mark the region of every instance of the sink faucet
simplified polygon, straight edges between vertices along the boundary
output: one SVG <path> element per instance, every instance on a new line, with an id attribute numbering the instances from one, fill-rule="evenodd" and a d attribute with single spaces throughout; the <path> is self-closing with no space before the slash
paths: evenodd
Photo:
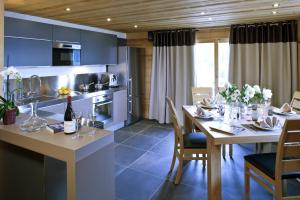
<path id="1" fill-rule="evenodd" d="M 35 87 L 33 90 L 33 80 L 36 79 L 37 79 L 39 83 L 38 88 L 40 93 L 41 85 L 41 80 L 39 76 L 37 75 L 32 75 L 30 78 L 29 91 L 25 93 L 25 98 L 31 97 L 32 96 L 36 94 L 37 94 L 36 89 Z"/>

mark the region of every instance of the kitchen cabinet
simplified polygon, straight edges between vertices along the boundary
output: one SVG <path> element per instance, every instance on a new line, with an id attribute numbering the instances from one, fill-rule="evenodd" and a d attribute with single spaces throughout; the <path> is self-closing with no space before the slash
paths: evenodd
<path id="1" fill-rule="evenodd" d="M 127 120 L 127 90 L 121 90 L 113 93 L 113 123 L 115 124 L 123 122 Z"/>
<path id="2" fill-rule="evenodd" d="M 67 27 L 59 26 L 53 26 L 53 41 L 57 41 L 71 43 L 80 43 L 80 29 L 76 29 Z"/>
<path id="3" fill-rule="evenodd" d="M 66 107 L 66 103 L 59 103 L 61 104 L 57 104 L 45 107 L 39 108 L 39 110 L 50 112 L 57 114 L 64 114 L 65 112 Z"/>
<path id="4" fill-rule="evenodd" d="M 5 17 L 4 22 L 4 35 L 7 36 L 19 37 L 26 38 L 37 39 L 52 40 L 52 25 L 48 24 L 19 19 L 7 17 Z"/>
<path id="5" fill-rule="evenodd" d="M 74 111 L 82 112 L 84 118 L 88 118 L 88 113 L 92 111 L 92 105 L 93 107 L 92 98 L 88 98 L 86 99 L 76 100 L 72 102 L 72 106 Z"/>
<path id="6" fill-rule="evenodd" d="M 41 40 L 37 40 L 17 38 L 5 37 L 4 40 L 4 64 L 7 65 L 8 63 L 8 56 L 9 58 L 9 65 L 14 66 L 51 66 L 52 64 L 52 43 L 51 41 Z"/>
<path id="7" fill-rule="evenodd" d="M 81 64 L 85 65 L 98 64 L 117 64 L 117 39 L 116 35 L 113 35 L 95 32 L 89 31 L 81 31 L 81 43 L 82 47 L 81 54 Z"/>

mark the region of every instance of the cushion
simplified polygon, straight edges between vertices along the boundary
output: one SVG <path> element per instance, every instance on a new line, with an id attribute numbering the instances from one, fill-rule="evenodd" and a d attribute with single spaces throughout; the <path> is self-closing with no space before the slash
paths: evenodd
<path id="1" fill-rule="evenodd" d="M 261 154 L 254 154 L 245 156 L 244 159 L 261 171 L 273 179 L 275 179 L 275 167 L 276 157 L 276 153 L 265 153 Z M 295 178 L 300 178 L 300 172 L 297 172 L 293 173 L 286 173 L 282 175 L 283 180 L 284 179 Z"/>
<path id="2" fill-rule="evenodd" d="M 183 135 L 184 143 L 184 148 L 205 148 L 207 147 L 206 142 L 207 139 L 205 134 L 201 132 L 194 132 L 192 133 L 188 133 Z"/>

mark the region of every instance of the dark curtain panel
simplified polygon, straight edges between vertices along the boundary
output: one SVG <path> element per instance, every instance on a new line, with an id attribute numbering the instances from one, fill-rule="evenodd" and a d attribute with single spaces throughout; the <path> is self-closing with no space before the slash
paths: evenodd
<path id="1" fill-rule="evenodd" d="M 274 23 L 273 22 L 269 23 L 258 23 L 254 24 L 236 25 L 231 25 L 230 38 L 230 44 L 239 44 L 264 43 L 287 42 L 292 42 L 297 41 L 297 21 L 293 20 L 293 21 L 278 22 Z"/>
<path id="2" fill-rule="evenodd" d="M 153 45 L 156 46 L 187 46 L 194 45 L 195 43 L 195 30 L 193 29 L 180 29 L 176 30 L 156 31 L 149 32 L 148 35 L 148 39 L 151 41 L 153 41 Z"/>
<path id="3" fill-rule="evenodd" d="M 168 96 L 172 99 L 177 110 L 180 114 L 182 109 L 182 105 L 191 104 L 191 88 L 193 84 L 194 55 L 195 33 L 194 29 L 185 29 L 181 30 L 158 31 L 149 32 L 149 38 L 153 43 L 152 70 L 151 85 L 149 111 L 149 118 L 158 120 L 161 123 L 169 123 L 170 121 L 169 112 L 166 105 L 165 97 Z M 180 117 L 182 117 L 181 113 Z"/>

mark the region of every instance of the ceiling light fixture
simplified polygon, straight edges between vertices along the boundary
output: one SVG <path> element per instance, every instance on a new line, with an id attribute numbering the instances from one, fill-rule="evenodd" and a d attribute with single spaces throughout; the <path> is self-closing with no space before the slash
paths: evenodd
<path id="1" fill-rule="evenodd" d="M 273 5 L 274 8 L 278 8 L 279 7 L 279 3 L 277 2 L 276 1 Z"/>
<path id="2" fill-rule="evenodd" d="M 111 20 L 111 18 L 107 18 L 107 21 L 110 22 Z"/>
<path id="3" fill-rule="evenodd" d="M 272 13 L 274 15 L 276 15 L 278 12 L 275 10 L 273 10 Z"/>
<path id="4" fill-rule="evenodd" d="M 71 10 L 68 6 L 65 10 L 68 12 L 71 11 Z"/>
<path id="5" fill-rule="evenodd" d="M 138 28 L 138 25 L 134 25 L 134 28 Z"/>
<path id="6" fill-rule="evenodd" d="M 210 17 L 207 19 L 210 21 L 212 21 L 212 18 Z"/>
<path id="7" fill-rule="evenodd" d="M 206 13 L 203 11 L 199 14 L 204 15 Z"/>

